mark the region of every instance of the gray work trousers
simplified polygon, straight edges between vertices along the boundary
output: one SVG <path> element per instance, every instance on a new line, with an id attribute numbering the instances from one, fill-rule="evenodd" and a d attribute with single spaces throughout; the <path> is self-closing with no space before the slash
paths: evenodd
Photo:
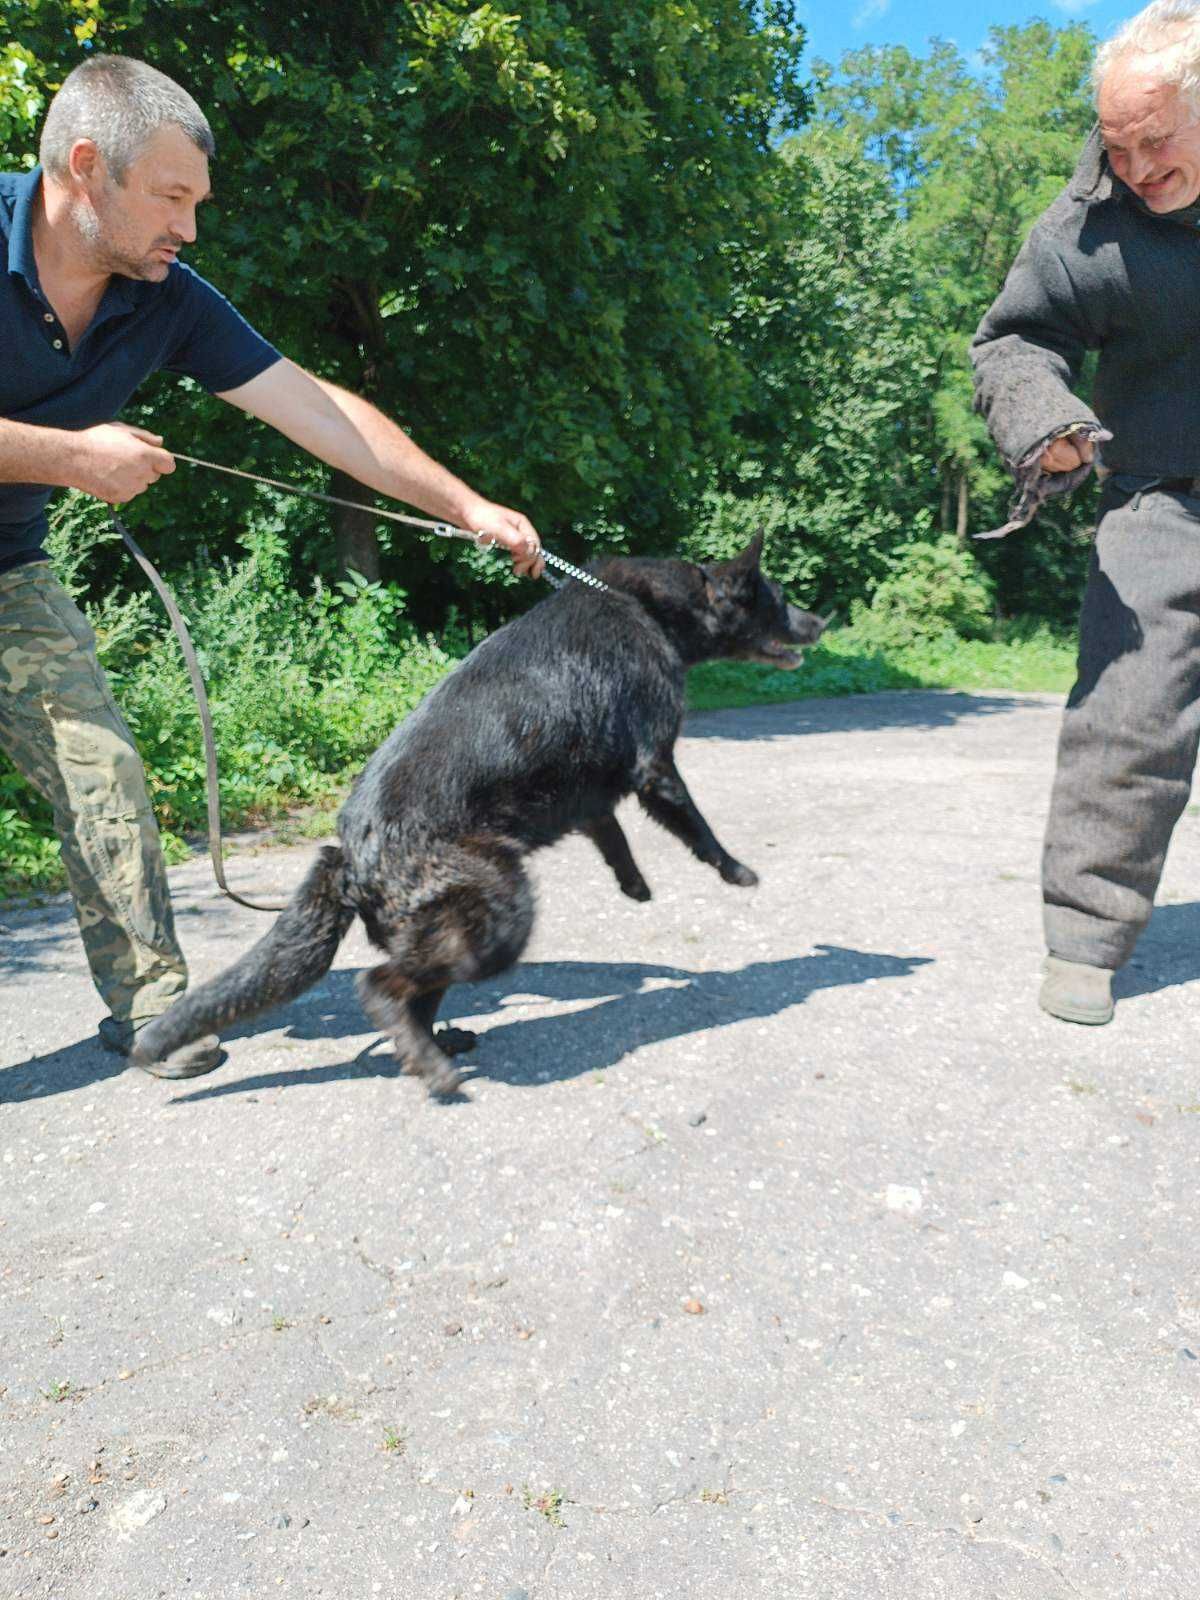
<path id="1" fill-rule="evenodd" d="M 1044 922 L 1048 952 L 1064 959 L 1116 970 L 1128 959 L 1150 915 L 1172 831 L 1188 800 L 1200 733 L 1200 499 L 1160 490 L 1136 492 L 1136 481 L 1117 476 L 1106 482 L 1080 621 L 1078 676 L 1064 715 L 1043 858 Z"/>

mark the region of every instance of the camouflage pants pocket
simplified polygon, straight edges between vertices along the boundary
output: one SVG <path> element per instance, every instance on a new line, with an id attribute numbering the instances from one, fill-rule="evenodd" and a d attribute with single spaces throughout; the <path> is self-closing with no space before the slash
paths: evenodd
<path id="1" fill-rule="evenodd" d="M 16 766 L 52 805 L 66 870 L 94 983 L 114 1016 L 123 1021 L 159 1014 L 186 986 L 186 970 L 176 938 L 158 832 L 137 750 L 97 661 L 92 630 L 44 562 L 0 574 L 0 743 Z"/>

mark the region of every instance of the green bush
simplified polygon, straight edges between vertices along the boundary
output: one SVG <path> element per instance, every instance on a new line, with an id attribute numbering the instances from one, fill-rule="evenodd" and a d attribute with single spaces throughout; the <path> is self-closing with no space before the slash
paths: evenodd
<path id="1" fill-rule="evenodd" d="M 984 639 L 993 632 L 994 614 L 990 581 L 976 564 L 970 551 L 949 534 L 934 540 L 913 542 L 895 553 L 894 570 L 875 589 L 868 604 L 856 600 L 851 611 L 855 628 L 881 645 L 901 646 L 950 634 L 962 639 Z"/>

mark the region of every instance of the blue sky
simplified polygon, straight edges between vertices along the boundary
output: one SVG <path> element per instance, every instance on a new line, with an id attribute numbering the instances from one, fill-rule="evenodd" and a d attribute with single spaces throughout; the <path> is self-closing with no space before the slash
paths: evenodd
<path id="1" fill-rule="evenodd" d="M 1061 25 L 1073 20 L 1085 21 L 1101 38 L 1112 32 L 1116 25 L 1140 9 L 1145 0 L 801 0 L 799 10 L 808 33 L 807 60 L 819 56 L 836 62 L 844 51 L 868 45 L 900 43 L 921 54 L 928 39 L 936 36 L 955 42 L 968 57 L 977 49 L 992 24 L 1024 23 L 1038 16 Z"/>

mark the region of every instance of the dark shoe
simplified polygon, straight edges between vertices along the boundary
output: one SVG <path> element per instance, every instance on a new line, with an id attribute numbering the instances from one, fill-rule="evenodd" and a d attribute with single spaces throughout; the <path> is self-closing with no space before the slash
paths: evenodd
<path id="1" fill-rule="evenodd" d="M 1045 961 L 1043 982 L 1038 1002 L 1044 1011 L 1060 1019 L 1082 1024 L 1099 1025 L 1108 1023 L 1114 1015 L 1114 1004 L 1111 993 L 1112 970 L 1048 956 Z"/>
<path id="2" fill-rule="evenodd" d="M 171 1079 L 185 1079 L 212 1072 L 221 1062 L 220 1040 L 214 1035 L 207 1035 L 183 1047 L 162 1061 L 138 1061 L 137 1065 L 146 1072 L 157 1077 Z M 128 1058 L 132 1051 L 138 1029 L 148 1024 L 153 1018 L 140 1019 L 137 1023 L 118 1020 L 110 1016 L 100 1022 L 98 1031 L 101 1044 L 106 1050 Z"/>

